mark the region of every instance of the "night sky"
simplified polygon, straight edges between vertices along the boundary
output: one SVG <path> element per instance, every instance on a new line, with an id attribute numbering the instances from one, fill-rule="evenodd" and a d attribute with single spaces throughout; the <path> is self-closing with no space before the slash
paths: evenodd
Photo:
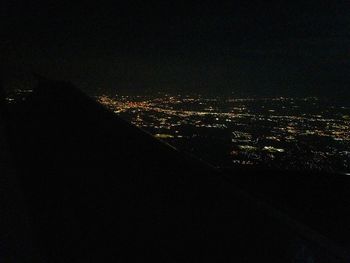
<path id="1" fill-rule="evenodd" d="M 70 80 L 86 91 L 92 93 L 98 93 L 103 91 L 139 93 L 158 91 L 168 91 L 173 92 L 250 95 L 256 96 L 305 95 L 330 96 L 337 98 L 349 97 L 350 55 L 350 3 L 336 1 L 305 1 L 301 4 L 294 1 L 287 2 L 255 1 L 228 1 L 224 2 L 210 1 L 164 1 L 160 4 L 153 1 L 125 1 L 124 3 L 97 1 L 93 3 L 69 1 L 30 1 L 7 0 L 1 1 L 0 8 L 2 17 L 0 46 L 1 54 L 1 70 L 5 78 L 16 75 L 14 72 L 36 72 L 52 78 Z"/>

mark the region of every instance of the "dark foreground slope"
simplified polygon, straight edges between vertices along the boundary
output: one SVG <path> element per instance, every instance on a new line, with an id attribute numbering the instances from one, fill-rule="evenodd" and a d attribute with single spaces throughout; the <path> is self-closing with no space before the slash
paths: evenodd
<path id="1" fill-rule="evenodd" d="M 60 82 L 50 82 L 44 81 L 27 100 L 10 108 L 7 113 L 7 135 L 25 205 L 32 229 L 33 241 L 45 262 L 143 262 L 147 260 L 166 262 L 252 262 L 267 260 L 271 262 L 343 262 L 347 255 L 330 241 L 261 202 L 238 190 L 210 167 L 178 152 L 118 118 L 68 84 Z M 24 249 L 18 253 L 27 253 Z"/>
<path id="2" fill-rule="evenodd" d="M 350 179 L 349 175 L 324 173 L 313 171 L 275 171 L 250 169 L 244 169 L 232 171 L 233 175 L 229 177 L 235 185 L 251 194 L 257 198 L 265 201 L 297 220 L 311 227 L 344 248 L 344 250 L 350 251 Z M 228 170 L 227 175 L 232 173 Z M 233 176 L 238 173 L 240 176 Z"/>

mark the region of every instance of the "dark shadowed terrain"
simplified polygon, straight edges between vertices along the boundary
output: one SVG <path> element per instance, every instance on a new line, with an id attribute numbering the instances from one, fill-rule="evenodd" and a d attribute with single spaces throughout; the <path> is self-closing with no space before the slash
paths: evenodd
<path id="1" fill-rule="evenodd" d="M 339 216 L 344 216 L 339 222 L 329 215 L 334 213 L 325 196 L 323 201 L 327 204 L 320 214 L 317 210 L 294 208 L 293 202 L 302 202 L 304 196 L 310 198 L 306 205 L 318 204 L 321 186 L 311 190 L 312 180 L 300 182 L 293 178 L 275 180 L 276 176 L 272 175 L 265 180 L 259 179 L 270 172 L 256 171 L 230 171 L 230 179 L 209 166 L 172 148 L 122 120 L 86 96 L 68 83 L 43 80 L 26 100 L 2 108 L 2 137 L 6 136 L 1 158 L 12 158 L 4 166 L 4 178 L 15 178 L 16 183 L 7 185 L 6 191 L 18 197 L 18 204 L 10 198 L 4 206 L 12 207 L 18 213 L 1 212 L 8 218 L 7 225 L 19 225 L 24 227 L 9 230 L 2 244 L 3 258 L 18 262 L 35 262 L 142 262 L 149 260 L 156 262 L 343 262 L 350 258 L 345 248 L 348 244 L 340 231 L 332 231 L 338 227 L 345 231 L 348 202 L 334 203 Z M 18 236 L 23 243 L 19 246 L 12 235 Z M 342 182 L 331 184 L 325 183 L 331 187 L 339 186 Z M 17 248 L 12 251 L 7 249 L 17 244 Z"/>

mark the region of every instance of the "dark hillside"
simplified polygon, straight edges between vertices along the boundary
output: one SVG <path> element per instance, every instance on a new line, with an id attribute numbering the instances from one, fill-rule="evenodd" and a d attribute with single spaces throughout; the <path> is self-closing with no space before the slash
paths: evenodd
<path id="1" fill-rule="evenodd" d="M 31 223 L 39 241 L 40 249 L 49 262 L 143 262 L 147 260 L 167 262 L 255 262 L 265 260 L 272 262 L 307 262 L 307 257 L 319 262 L 343 262 L 335 255 L 339 252 L 334 246 L 307 229 L 297 227 L 292 221 L 285 220 L 273 209 L 239 191 L 210 167 L 177 151 L 120 119 L 87 97 L 68 83 L 43 80 L 38 87 L 25 101 L 9 107 L 7 115 L 7 133 L 22 192 L 25 198 Z M 305 261 L 295 261 L 300 258 Z"/>

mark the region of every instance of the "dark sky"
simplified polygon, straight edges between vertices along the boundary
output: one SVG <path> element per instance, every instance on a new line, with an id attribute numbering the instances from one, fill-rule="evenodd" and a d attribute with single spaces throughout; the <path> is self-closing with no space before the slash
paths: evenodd
<path id="1" fill-rule="evenodd" d="M 71 80 L 86 91 L 95 92 L 101 90 L 132 92 L 141 92 L 151 90 L 222 93 L 265 95 L 331 95 L 337 97 L 349 96 L 350 56 L 350 4 L 345 1 L 305 1 L 301 4 L 294 1 L 285 2 L 257 1 L 163 1 L 159 3 L 152 1 L 125 1 L 122 5 L 116 1 L 76 2 L 78 1 L 5 0 L 0 3 L 2 21 L 1 26 L 1 67 L 3 72 L 18 71 L 34 71 L 53 78 Z"/>

